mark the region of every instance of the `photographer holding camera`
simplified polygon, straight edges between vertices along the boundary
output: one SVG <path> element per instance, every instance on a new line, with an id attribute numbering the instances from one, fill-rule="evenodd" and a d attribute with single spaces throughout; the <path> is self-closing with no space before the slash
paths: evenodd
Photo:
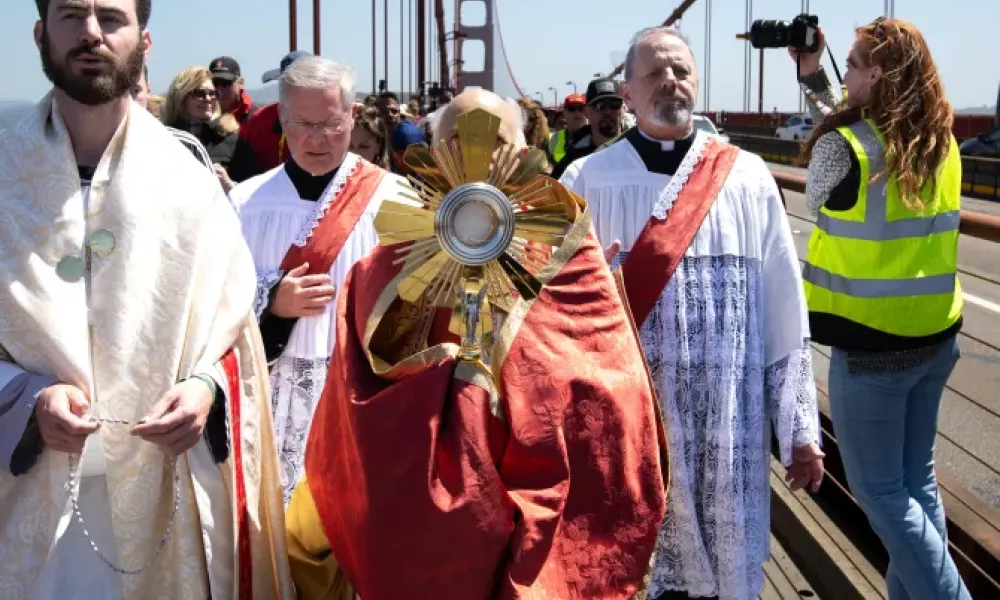
<path id="1" fill-rule="evenodd" d="M 819 30 L 817 50 L 788 47 L 818 126 L 804 149 L 803 159 L 809 161 L 806 191 L 807 206 L 817 216 L 803 273 L 813 341 L 832 347 L 829 386 L 831 410 L 841 455 L 850 488 L 888 552 L 891 561 L 886 576 L 889 599 L 971 599 L 948 551 L 945 518 L 934 471 L 934 446 L 940 400 L 947 381 L 959 357 L 956 335 L 961 328 L 963 297 L 956 274 L 962 163 L 951 131 L 953 112 L 924 38 L 912 24 L 898 19 L 878 20 L 857 29 L 844 78 L 846 102 L 840 103 L 819 63 L 826 44 Z"/>

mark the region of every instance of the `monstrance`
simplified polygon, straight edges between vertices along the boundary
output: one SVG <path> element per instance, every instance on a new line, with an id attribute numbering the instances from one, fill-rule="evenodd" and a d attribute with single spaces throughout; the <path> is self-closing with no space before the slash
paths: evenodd
<path id="1" fill-rule="evenodd" d="M 519 149 L 512 145 L 497 146 L 501 120 L 485 110 L 475 109 L 456 118 L 457 138 L 442 140 L 432 147 L 410 146 L 403 159 L 416 176 L 410 176 L 397 197 L 384 201 L 375 221 L 382 245 L 396 245 L 396 264 L 404 264 L 396 292 L 402 300 L 415 304 L 421 302 L 453 308 L 450 330 L 461 337 L 460 361 L 481 361 L 483 340 L 493 331 L 491 306 L 509 312 L 517 297 L 532 299 L 540 293 L 542 285 L 536 277 L 555 248 L 561 245 L 580 208 L 579 200 L 563 186 L 542 172 L 548 160 L 539 149 Z"/>

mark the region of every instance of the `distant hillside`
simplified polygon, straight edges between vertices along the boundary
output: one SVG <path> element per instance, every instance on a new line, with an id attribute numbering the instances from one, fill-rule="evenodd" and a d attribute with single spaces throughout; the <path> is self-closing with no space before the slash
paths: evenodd
<path id="1" fill-rule="evenodd" d="M 955 114 L 968 115 L 985 115 L 992 116 L 996 114 L 997 110 L 997 106 L 982 106 L 978 107 L 969 107 L 955 110 Z"/>
<path id="2" fill-rule="evenodd" d="M 247 91 L 255 103 L 260 104 L 266 104 L 278 101 L 278 84 L 273 84 L 261 88 L 253 89 L 248 89 Z M 363 91 L 357 91 L 355 95 L 356 101 L 361 102 L 371 92 Z"/>
<path id="3" fill-rule="evenodd" d="M 262 88 L 249 90 L 246 91 L 251 97 L 254 102 L 261 105 L 276 102 L 278 98 L 278 85 L 271 85 Z"/>

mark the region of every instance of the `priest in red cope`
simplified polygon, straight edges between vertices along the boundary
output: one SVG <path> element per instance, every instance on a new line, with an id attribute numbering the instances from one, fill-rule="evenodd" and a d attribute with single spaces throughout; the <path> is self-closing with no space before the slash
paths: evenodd
<path id="1" fill-rule="evenodd" d="M 301 598 L 384 600 L 541 598 L 567 600 L 582 598 L 629 599 L 642 592 L 664 510 L 667 464 L 664 439 L 651 385 L 632 322 L 591 229 L 590 214 L 581 200 L 543 176 L 572 215 L 560 246 L 542 255 L 537 294 L 522 294 L 506 305 L 490 298 L 494 334 L 483 342 L 485 368 L 461 358 L 461 341 L 450 332 L 451 310 L 424 295 L 409 302 L 396 294 L 408 263 L 399 261 L 402 244 L 382 246 L 354 266 L 344 283 L 339 301 L 336 348 L 310 433 L 303 478 L 297 486 L 286 514 L 293 576 Z M 480 109 L 500 119 L 496 147 L 524 147 L 519 110 L 488 91 L 474 90 L 454 98 L 436 125 L 435 140 L 457 140 L 457 124 Z"/>

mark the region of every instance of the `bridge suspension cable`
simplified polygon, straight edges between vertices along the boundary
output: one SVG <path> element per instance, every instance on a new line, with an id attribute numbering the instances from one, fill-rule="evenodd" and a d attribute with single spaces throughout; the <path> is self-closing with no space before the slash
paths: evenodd
<path id="1" fill-rule="evenodd" d="M 705 56 L 704 79 L 704 97 L 703 101 L 704 107 L 704 112 L 709 112 L 711 103 L 711 76 L 712 46 L 712 0 L 705 0 L 705 7 L 706 11 L 705 20 L 705 45 L 704 52 Z"/>
<path id="2" fill-rule="evenodd" d="M 503 36 L 498 5 L 500 0 L 493 0 L 494 16 L 496 27 L 497 36 L 500 42 L 501 52 L 507 72 L 516 91 L 519 97 L 525 97 L 526 95 L 522 90 L 517 81 L 512 69 L 506 49 Z"/>
<path id="3" fill-rule="evenodd" d="M 671 26 L 683 16 L 687 9 L 693 5 L 696 0 L 684 0 L 662 24 L 662 26 L 667 27 Z M 624 70 L 624 61 L 608 74 L 609 78 L 617 77 Z"/>

